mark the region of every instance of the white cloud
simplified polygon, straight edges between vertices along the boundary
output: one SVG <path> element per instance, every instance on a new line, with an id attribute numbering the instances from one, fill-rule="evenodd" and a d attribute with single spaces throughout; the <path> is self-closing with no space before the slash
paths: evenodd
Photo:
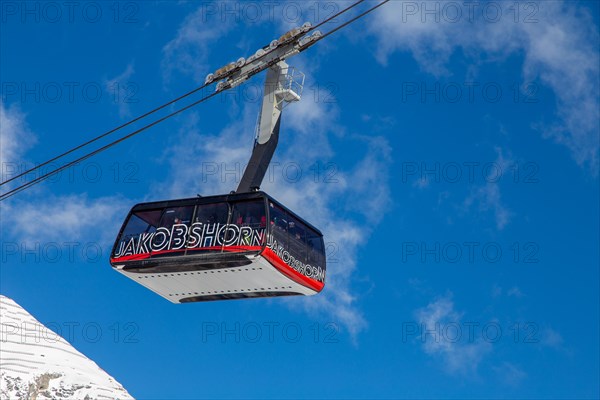
<path id="1" fill-rule="evenodd" d="M 302 304 L 309 313 L 320 312 L 334 317 L 347 328 L 354 338 L 362 330 L 368 325 L 358 303 L 359 294 L 354 291 L 354 280 L 359 266 L 357 262 L 359 251 L 368 241 L 369 237 L 377 224 L 384 215 L 390 202 L 387 177 L 389 150 L 386 142 L 380 138 L 373 138 L 367 145 L 367 150 L 357 161 L 357 165 L 351 172 L 340 171 L 337 177 L 338 181 L 329 183 L 317 182 L 309 178 L 298 183 L 280 182 L 266 185 L 266 190 L 321 229 L 329 246 L 326 290 L 323 294 L 304 300 Z M 301 150 L 295 157 L 302 157 Z M 350 210 L 356 215 L 350 216 Z M 350 200 L 347 205 L 343 203 Z M 304 164 L 306 169 L 309 164 Z"/>
<path id="2" fill-rule="evenodd" d="M 424 351 L 441 362 L 442 369 L 449 374 L 472 376 L 476 375 L 479 365 L 485 356 L 491 352 L 491 344 L 476 338 L 470 338 L 466 340 L 455 339 L 454 330 L 457 325 L 461 330 L 464 325 L 461 321 L 463 315 L 455 310 L 451 295 L 446 295 L 435 300 L 423 308 L 416 310 L 415 314 L 418 321 L 421 325 L 421 332 L 437 332 L 437 334 L 427 334 L 422 338 Z M 464 337 L 469 335 L 461 335 Z"/>
<path id="3" fill-rule="evenodd" d="M 578 4 L 558 1 L 527 3 L 468 3 L 439 1 L 431 3 L 421 2 L 390 2 L 370 19 L 370 30 L 378 39 L 376 54 L 379 61 L 384 64 L 395 51 L 409 51 L 424 70 L 437 76 L 452 74 L 447 68 L 450 58 L 461 51 L 475 66 L 485 60 L 497 62 L 513 55 L 523 55 L 522 78 L 524 82 L 539 80 L 554 92 L 557 100 L 556 109 L 557 121 L 545 126 L 539 124 L 544 135 L 568 147 L 577 163 L 596 173 L 598 166 L 600 118 L 600 65 L 598 49 L 599 39 L 598 29 L 587 8 Z M 426 14 L 425 9 L 435 10 L 437 6 L 438 12 Z M 496 8 L 500 8 L 500 18 L 495 17 Z"/>
<path id="4" fill-rule="evenodd" d="M 494 183 L 487 183 L 483 186 L 475 188 L 469 196 L 465 199 L 464 204 L 465 208 L 469 209 L 477 203 L 479 212 L 492 212 L 494 215 L 496 223 L 496 228 L 501 231 L 509 223 L 513 214 L 510 210 L 506 208 L 502 202 L 500 189 L 498 185 Z"/>
<path id="5" fill-rule="evenodd" d="M 506 297 L 511 297 L 520 298 L 525 296 L 519 287 L 515 286 L 512 287 L 506 290 Z M 504 291 L 502 287 L 501 287 L 496 284 L 494 284 L 492 288 L 492 298 L 497 298 L 501 296 L 502 296 Z"/>
<path id="6" fill-rule="evenodd" d="M 130 82 L 130 80 L 135 71 L 133 63 L 130 63 L 122 73 L 113 78 L 105 80 L 104 85 L 107 92 L 111 94 L 112 97 L 117 103 L 119 111 L 119 116 L 123 119 L 131 116 L 130 105 L 132 101 L 137 101 L 132 94 L 132 89 L 136 88 L 134 83 Z"/>
<path id="7" fill-rule="evenodd" d="M 124 198 L 116 196 L 90 199 L 84 194 L 75 195 L 53 196 L 46 195 L 41 198 L 37 198 L 35 202 L 29 201 L 19 201 L 12 203 L 3 204 L 3 226 L 13 239 L 30 243 L 67 242 L 80 240 L 85 237 L 86 242 L 94 241 L 104 247 L 111 245 L 120 226 L 127 214 L 128 208 L 131 204 Z"/>
<path id="8" fill-rule="evenodd" d="M 427 175 L 424 175 L 417 179 L 413 182 L 412 187 L 414 187 L 420 189 L 424 189 L 430 186 L 430 183 L 428 178 Z"/>
<path id="9" fill-rule="evenodd" d="M 504 362 L 500 365 L 492 368 L 501 381 L 506 384 L 512 386 L 516 386 L 520 385 L 523 380 L 528 376 L 520 367 L 508 362 Z"/>
<path id="10" fill-rule="evenodd" d="M 4 176 L 9 170 L 6 169 L 8 163 L 13 163 L 20 164 L 24 162 L 23 158 L 27 150 L 31 148 L 36 142 L 36 137 L 30 130 L 27 124 L 25 116 L 16 105 L 8 106 L 0 99 L 0 163 L 2 163 L 2 181 L 12 176 Z"/>
<path id="11" fill-rule="evenodd" d="M 540 343 L 544 346 L 560 350 L 563 348 L 564 340 L 558 332 L 551 328 L 544 328 L 541 333 L 541 341 Z"/>
<path id="12" fill-rule="evenodd" d="M 244 168 L 248 162 L 253 142 L 252 132 L 256 116 L 251 114 L 249 107 L 244 109 L 236 119 L 217 133 L 209 132 L 202 127 L 204 122 L 198 113 L 189 114 L 184 120 L 173 145 L 165 149 L 161 157 L 162 162 L 168 165 L 171 173 L 166 182 L 156 183 L 153 192 L 158 193 L 158 197 L 188 197 L 200 194 L 204 196 L 228 193 L 236 188 Z"/>
<path id="13" fill-rule="evenodd" d="M 51 195 L 46 188 L 39 186 L 28 190 L 10 199 L 2 202 L 0 222 L 2 226 L 3 240 L 19 241 L 25 243 L 73 242 L 85 237 L 88 242 L 94 241 L 103 246 L 110 245 L 121 221 L 126 215 L 125 199 L 114 196 L 95 199 L 90 199 L 85 195 L 67 195 L 63 196 Z M 1 150 L 3 170 L 6 162 L 23 163 L 24 154 L 35 142 L 35 134 L 28 129 L 25 115 L 15 107 L 7 108 L 0 102 Z"/>
<path id="14" fill-rule="evenodd" d="M 355 167 L 350 178 L 348 188 L 351 207 L 354 211 L 359 212 L 372 224 L 376 224 L 380 222 L 391 203 L 390 188 L 388 184 L 389 178 L 389 172 L 392 162 L 392 150 L 388 142 L 384 137 L 378 136 L 362 136 L 357 138 L 360 142 L 364 143 L 366 150 L 364 158 L 357 160 Z M 360 201 L 356 200 L 360 197 Z"/>
<path id="15" fill-rule="evenodd" d="M 476 207 L 480 213 L 493 213 L 497 229 L 502 231 L 511 220 L 514 214 L 503 202 L 500 187 L 501 177 L 506 176 L 511 167 L 514 163 L 511 159 L 504 156 L 502 149 L 496 147 L 497 157 L 491 168 L 487 172 L 485 179 L 486 182 L 482 185 L 472 187 L 470 195 L 463 201 L 463 208 L 468 211 Z"/>
<path id="16" fill-rule="evenodd" d="M 499 285 L 494 284 L 492 288 L 492 298 L 496 298 L 501 296 L 503 291 L 502 287 L 498 286 Z"/>
<path id="17" fill-rule="evenodd" d="M 524 295 L 520 289 L 520 288 L 515 286 L 515 287 L 510 288 L 507 293 L 507 296 L 512 297 L 520 298 L 524 296 Z"/>
<path id="18" fill-rule="evenodd" d="M 276 158 L 284 164 L 292 162 L 299 163 L 307 176 L 298 183 L 281 181 L 267 182 L 265 189 L 322 230 L 326 241 L 331 243 L 326 290 L 322 295 L 304 300 L 303 305 L 310 313 L 320 311 L 335 316 L 355 336 L 369 324 L 360 310 L 357 294 L 353 291 L 356 272 L 359 267 L 357 260 L 359 251 L 367 242 L 373 230 L 388 209 L 390 203 L 389 172 L 391 161 L 391 149 L 386 139 L 382 137 L 346 133 L 346 128 L 337 121 L 338 113 L 335 103 L 326 103 L 315 101 L 308 96 L 299 104 L 295 104 L 284 112 L 284 137 L 290 141 L 288 145 L 282 144 L 283 154 Z M 335 161 L 335 154 L 330 143 L 330 136 L 343 137 L 347 141 L 360 144 L 364 152 L 356 154 L 353 170 L 343 170 Z M 316 164 L 323 166 L 332 163 L 331 177 L 322 171 L 317 180 L 311 167 Z M 301 63 L 300 68 L 307 73 L 307 80 L 312 79 L 310 66 Z"/>
<path id="19" fill-rule="evenodd" d="M 203 82 L 210 69 L 209 57 L 212 48 L 219 48 L 219 40 L 232 30 L 234 18 L 226 18 L 225 20 L 207 15 L 207 7 L 201 6 L 194 12 L 187 16 L 179 28 L 177 36 L 163 47 L 163 69 L 165 82 L 169 82 L 172 72 L 184 73 L 192 76 L 197 83 Z"/>

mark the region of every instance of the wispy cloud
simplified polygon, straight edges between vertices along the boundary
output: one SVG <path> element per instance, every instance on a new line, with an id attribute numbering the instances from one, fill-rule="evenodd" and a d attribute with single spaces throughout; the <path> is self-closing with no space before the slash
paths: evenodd
<path id="1" fill-rule="evenodd" d="M 464 207 L 467 209 L 471 209 L 475 204 L 479 212 L 492 212 L 494 215 L 496 223 L 496 228 L 499 230 L 503 230 L 510 221 L 513 214 L 510 210 L 506 208 L 502 202 L 500 189 L 498 185 L 494 183 L 487 183 L 483 186 L 475 188 L 469 196 L 464 200 Z"/>
<path id="2" fill-rule="evenodd" d="M 119 111 L 119 116 L 123 119 L 131 116 L 130 105 L 133 102 L 137 101 L 132 94 L 132 89 L 135 88 L 134 83 L 129 81 L 135 72 L 133 63 L 130 63 L 122 73 L 115 77 L 104 81 L 105 90 L 110 93 L 117 103 Z"/>
<path id="3" fill-rule="evenodd" d="M 29 201 L 7 202 L 3 207 L 3 226 L 13 239 L 26 242 L 37 243 L 59 242 L 77 240 L 84 237 L 88 241 L 93 241 L 105 247 L 111 244 L 122 220 L 126 216 L 130 203 L 127 199 L 117 196 L 104 197 L 91 199 L 86 194 L 79 194 L 55 196 L 45 193 L 43 198 L 37 198 L 35 202 Z M 101 216 L 101 225 L 99 225 L 99 216 Z"/>
<path id="4" fill-rule="evenodd" d="M 507 293 L 507 296 L 512 297 L 520 298 L 524 296 L 524 295 L 520 289 L 520 288 L 515 286 L 515 287 L 510 288 Z"/>
<path id="5" fill-rule="evenodd" d="M 415 314 L 418 321 L 421 325 L 422 332 L 437 332 L 437 334 L 428 334 L 423 337 L 423 350 L 441 363 L 441 368 L 446 372 L 453 375 L 476 376 L 479 365 L 485 356 L 491 352 L 491 344 L 476 338 L 467 341 L 457 340 L 443 333 L 450 331 L 445 327 L 453 325 L 462 326 L 462 313 L 456 311 L 452 299 L 452 295 L 448 294 L 433 301 L 423 308 L 416 310 Z"/>
<path id="6" fill-rule="evenodd" d="M 47 188 L 41 186 L 21 194 L 2 203 L 2 227 L 5 240 L 14 240 L 31 243 L 40 243 L 72 241 L 84 237 L 89 241 L 95 241 L 103 246 L 110 244 L 121 220 L 126 215 L 127 207 L 125 199 L 117 196 L 113 196 L 93 199 L 84 194 L 62 195 L 52 195 Z M 3 169 L 6 162 L 23 163 L 26 150 L 35 144 L 35 134 L 29 130 L 25 115 L 15 107 L 6 108 L 0 103 L 0 132 Z M 103 229 L 99 229 L 98 215 L 102 218 Z"/>
<path id="7" fill-rule="evenodd" d="M 192 76 L 197 83 L 203 82 L 210 69 L 209 57 L 212 49 L 219 46 L 219 40 L 234 28 L 234 18 L 208 18 L 206 7 L 201 6 L 194 12 L 187 16 L 179 28 L 176 37 L 167 43 L 163 48 L 163 79 L 168 83 L 173 73 L 177 72 Z"/>
<path id="8" fill-rule="evenodd" d="M 487 213 L 491 212 L 494 216 L 496 227 L 499 230 L 503 230 L 510 222 L 514 214 L 503 202 L 500 187 L 500 183 L 497 179 L 497 171 L 501 171 L 505 173 L 510 170 L 510 166 L 514 163 L 510 158 L 505 158 L 502 148 L 496 148 L 497 157 L 494 163 L 495 168 L 489 170 L 483 185 L 473 187 L 470 193 L 463 202 L 463 209 L 468 212 L 474 208 L 481 213 Z"/>
<path id="9" fill-rule="evenodd" d="M 384 12 L 377 12 L 371 20 L 370 31 L 375 34 L 378 40 L 376 56 L 383 65 L 395 51 L 409 51 L 424 70 L 437 76 L 452 75 L 447 66 L 452 56 L 460 51 L 475 64 L 491 59 L 496 62 L 514 55 L 523 55 L 522 81 L 534 81 L 539 80 L 553 91 L 556 97 L 556 121 L 538 125 L 544 136 L 568 147 L 577 164 L 587 168 L 595 174 L 599 166 L 600 87 L 599 32 L 588 9 L 580 4 L 557 1 L 528 3 L 530 8 L 519 14 L 517 23 L 511 11 L 512 3 L 493 3 L 502 17 L 497 19 L 485 17 L 482 13 L 485 3 L 470 3 L 438 1 L 431 4 L 411 2 L 389 2 Z M 425 14 L 425 7 L 439 12 Z"/>
<path id="10" fill-rule="evenodd" d="M 506 291 L 501 287 L 496 284 L 494 284 L 492 288 L 492 298 L 497 298 L 503 296 L 504 292 L 506 292 L 506 296 L 509 297 L 521 298 L 525 296 L 525 295 L 521 290 L 519 287 L 515 286 L 512 287 L 506 290 Z"/>
<path id="11" fill-rule="evenodd" d="M 523 369 L 511 363 L 507 362 L 504 362 L 498 366 L 492 367 L 495 373 L 500 379 L 502 383 L 515 387 L 520 385 L 525 378 L 526 380 L 527 374 L 523 370 Z"/>
<path id="12" fill-rule="evenodd" d="M 322 230 L 329 245 L 327 287 L 323 294 L 302 302 L 302 306 L 311 313 L 324 313 L 333 316 L 345 326 L 354 337 L 367 326 L 368 322 L 360 309 L 356 287 L 355 276 L 360 266 L 357 262 L 359 250 L 367 244 L 369 237 L 386 212 L 390 202 L 387 177 L 389 165 L 389 147 L 383 138 L 372 138 L 367 142 L 366 151 L 357 161 L 357 165 L 351 171 L 339 171 L 337 184 L 333 182 L 327 184 L 316 182 L 310 178 L 296 184 L 277 182 L 267 185 L 267 190 L 278 197 L 292 209 L 303 215 Z M 346 203 L 343 199 L 352 199 Z M 302 157 L 301 151 L 297 156 Z"/>
<path id="13" fill-rule="evenodd" d="M 492 293 L 491 291 L 492 298 L 496 298 L 501 296 L 503 292 L 503 288 L 495 284 L 494 284 L 492 288 Z"/>
<path id="14" fill-rule="evenodd" d="M 564 340 L 561 334 L 555 330 L 551 328 L 546 328 L 541 331 L 541 339 L 540 343 L 544 346 L 559 350 L 563 348 Z"/>
<path id="15" fill-rule="evenodd" d="M 20 164 L 24 162 L 24 157 L 26 153 L 36 142 L 36 137 L 29 128 L 26 121 L 26 115 L 15 105 L 9 106 L 0 99 L 0 163 L 2 163 L 2 180 L 9 177 L 4 176 L 10 166 L 7 164 L 12 163 Z"/>

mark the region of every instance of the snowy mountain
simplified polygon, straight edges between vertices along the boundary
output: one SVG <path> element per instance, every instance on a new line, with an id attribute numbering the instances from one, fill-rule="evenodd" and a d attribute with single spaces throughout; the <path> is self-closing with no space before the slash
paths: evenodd
<path id="1" fill-rule="evenodd" d="M 65 340 L 47 328 L 11 299 L 0 295 L 0 399 L 26 399 L 30 400 L 67 399 L 71 400 L 80 399 L 90 400 L 94 399 L 132 399 L 131 395 L 116 381 L 91 360 L 76 350 Z"/>

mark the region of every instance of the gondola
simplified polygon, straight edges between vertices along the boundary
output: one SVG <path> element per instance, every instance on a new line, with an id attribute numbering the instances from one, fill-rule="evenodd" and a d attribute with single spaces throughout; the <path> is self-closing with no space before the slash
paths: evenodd
<path id="1" fill-rule="evenodd" d="M 321 232 L 267 194 L 261 191 L 257 192 L 174 200 L 139 204 L 133 207 L 120 231 L 112 252 L 110 262 L 116 270 L 174 303 L 294 295 L 314 295 L 324 288 L 326 266 L 324 241 Z"/>
<path id="2" fill-rule="evenodd" d="M 322 291 L 325 283 L 326 260 L 323 236 L 320 231 L 269 195 L 259 189 L 278 143 L 282 110 L 287 104 L 300 101 L 305 76 L 289 67 L 283 58 L 299 53 L 300 47 L 321 36 L 318 31 L 307 37 L 302 37 L 310 28 L 309 23 L 282 36 L 269 52 L 253 58 L 234 68 L 223 67 L 210 76 L 207 81 L 224 78 L 217 85 L 218 90 L 239 84 L 253 71 L 267 69 L 267 74 L 256 137 L 250 161 L 236 191 L 223 195 L 153 202 L 135 205 L 128 214 L 117 237 L 111 254 L 110 263 L 115 270 L 174 303 L 185 303 L 220 300 L 299 295 L 313 295 Z"/>

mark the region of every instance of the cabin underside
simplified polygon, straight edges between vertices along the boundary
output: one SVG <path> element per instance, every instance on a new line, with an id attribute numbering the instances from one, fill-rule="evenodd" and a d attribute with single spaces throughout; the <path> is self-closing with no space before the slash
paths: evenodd
<path id="1" fill-rule="evenodd" d="M 245 256 L 247 263 L 214 265 L 210 268 L 203 267 L 193 268 L 189 267 L 182 271 L 158 272 L 154 268 L 129 270 L 117 267 L 117 271 L 174 303 L 183 303 L 218 300 L 297 295 L 313 295 L 318 292 L 307 287 L 286 276 L 261 255 Z"/>

